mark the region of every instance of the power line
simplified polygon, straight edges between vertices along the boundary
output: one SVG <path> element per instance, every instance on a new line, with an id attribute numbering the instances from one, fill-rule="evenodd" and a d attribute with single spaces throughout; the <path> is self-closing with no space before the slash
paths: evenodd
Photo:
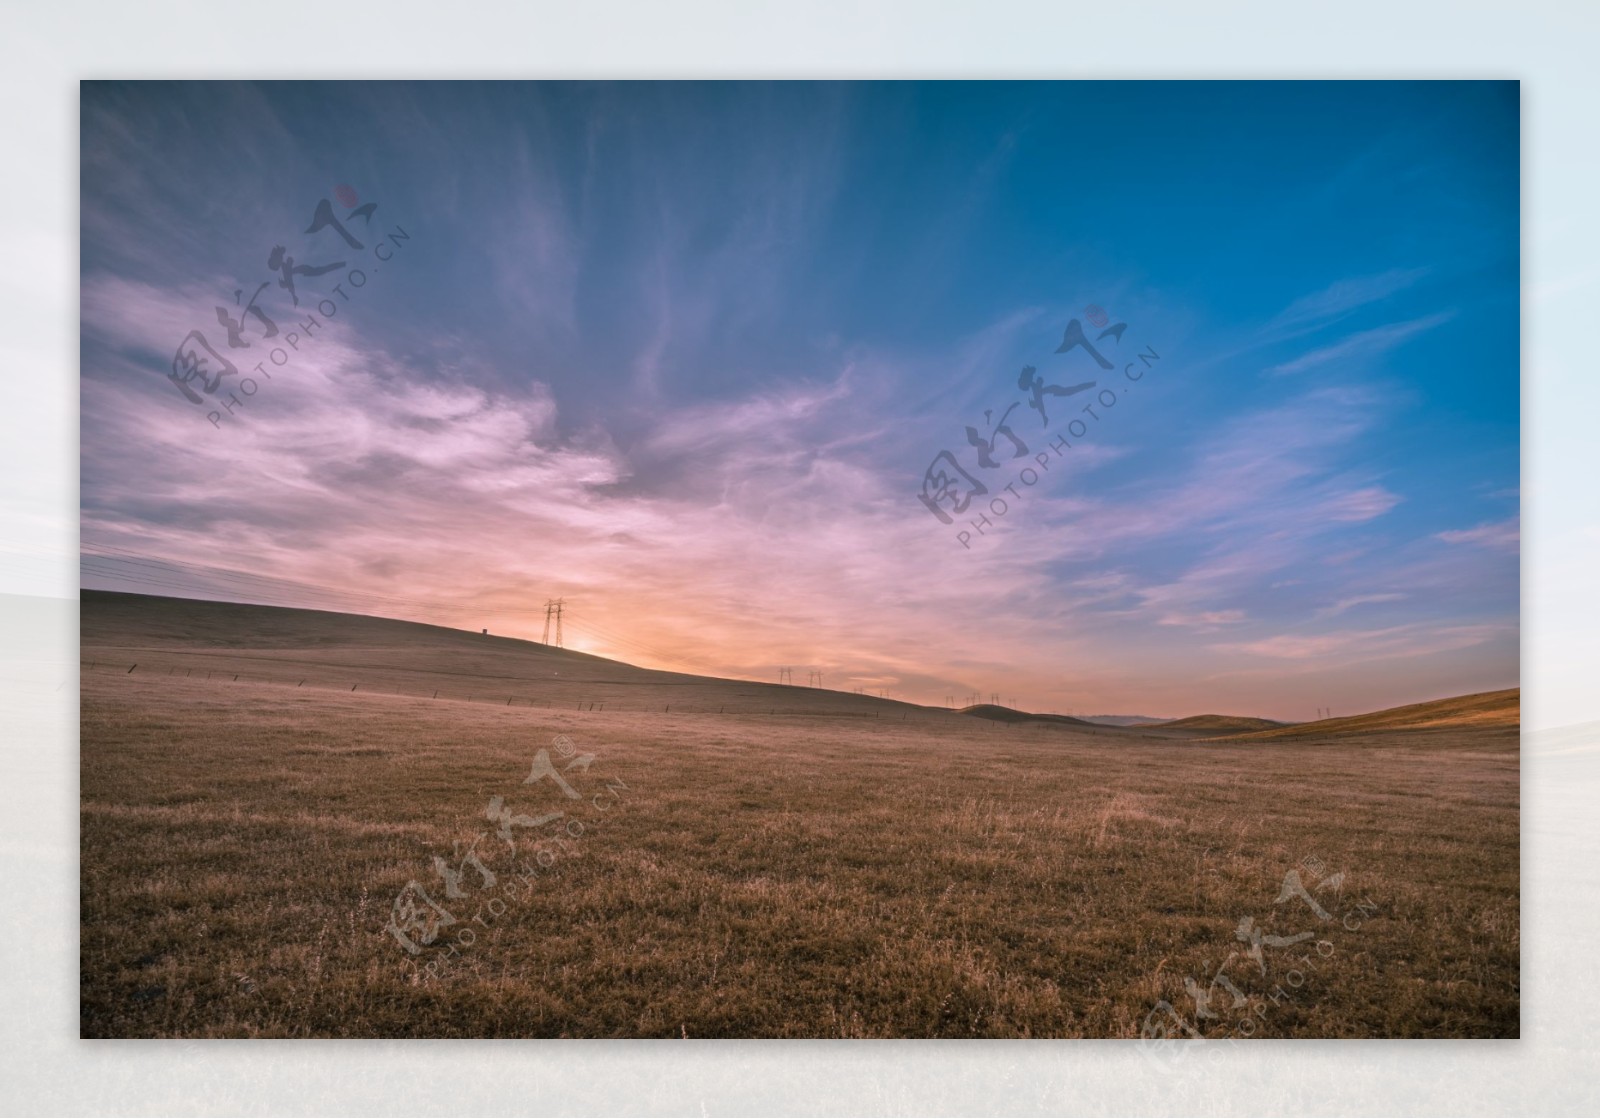
<path id="1" fill-rule="evenodd" d="M 403 608 L 334 601 L 320 601 L 304 592 L 292 595 L 249 588 L 197 588 L 194 584 L 106 570 L 87 564 L 81 564 L 82 573 L 89 577 L 151 589 L 148 593 L 179 591 L 188 593 L 172 596 L 200 601 L 211 600 L 196 598 L 197 592 L 206 592 L 211 596 L 238 597 L 246 599 L 245 605 L 262 605 L 298 609 L 348 613 L 358 613 L 363 610 L 378 611 L 385 617 L 409 614 L 429 619 L 429 624 L 438 624 L 445 619 L 457 619 L 471 615 L 471 609 L 433 605 L 417 605 Z"/>
<path id="2" fill-rule="evenodd" d="M 455 606 L 401 596 L 331 588 L 310 582 L 254 574 L 216 566 L 150 556 L 111 546 L 97 546 L 97 550 L 80 553 L 80 568 L 88 574 L 119 581 L 185 591 L 191 595 L 214 588 L 197 587 L 194 582 L 183 581 L 190 573 L 211 583 L 223 593 L 267 599 L 266 605 L 287 605 L 308 609 L 327 608 L 307 604 L 307 598 L 333 599 L 343 611 L 349 611 L 353 602 L 357 609 L 404 609 L 432 614 L 469 615 L 482 608 L 474 605 Z M 129 565 L 142 570 L 126 571 L 122 565 Z M 289 602 L 274 601 L 289 597 Z"/>
<path id="3" fill-rule="evenodd" d="M 302 580 L 293 580 L 238 571 L 233 569 L 145 555 L 112 546 L 98 546 L 100 550 L 81 553 L 80 560 L 100 560 L 109 563 L 123 563 L 156 568 L 163 575 L 182 575 L 182 571 L 160 570 L 173 568 L 186 569 L 205 577 L 230 582 L 261 585 L 277 593 L 287 590 L 302 594 L 317 593 L 343 598 L 407 605 L 421 605 L 422 600 L 370 592 L 339 590 Z M 437 607 L 437 602 L 426 604 Z"/>
<path id="4" fill-rule="evenodd" d="M 586 613 L 580 615 L 568 609 L 567 616 L 587 633 L 592 632 L 608 644 L 622 646 L 625 652 L 631 650 L 657 662 L 697 664 L 716 675 L 716 671 L 702 659 L 680 653 L 668 653 L 632 638 L 620 634 L 610 628 L 597 623 Z"/>

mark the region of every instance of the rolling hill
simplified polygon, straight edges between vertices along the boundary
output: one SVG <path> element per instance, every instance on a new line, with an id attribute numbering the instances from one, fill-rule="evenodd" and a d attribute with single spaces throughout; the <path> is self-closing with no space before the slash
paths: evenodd
<path id="1" fill-rule="evenodd" d="M 1030 713 L 1001 705 L 989 704 L 978 704 L 959 709 L 959 714 L 1006 723 L 1044 722 L 1088 728 L 1096 725 L 1088 721 L 1068 716 L 1043 713 Z"/>
<path id="2" fill-rule="evenodd" d="M 1085 721 L 1094 724 L 1110 726 L 1147 726 L 1169 721 L 1168 719 L 1159 717 L 1118 715 L 1089 715 L 1080 717 Z"/>
<path id="3" fill-rule="evenodd" d="M 1155 727 L 1171 730 L 1213 731 L 1219 733 L 1232 733 L 1271 729 L 1288 725 L 1278 721 L 1255 717 L 1206 714 L 1149 724 Z"/>
<path id="4" fill-rule="evenodd" d="M 84 590 L 80 600 L 80 648 L 85 670 L 251 682 L 542 707 L 592 710 L 749 712 L 901 719 L 913 711 L 952 717 L 948 710 L 849 692 L 656 670 L 530 641 L 393 619 L 302 609 Z"/>
<path id="5" fill-rule="evenodd" d="M 1428 701 L 1359 715 L 1322 720 L 1227 736 L 1229 741 L 1251 741 L 1306 737 L 1342 737 L 1412 731 L 1517 728 L 1520 724 L 1520 688 L 1515 688 Z"/>

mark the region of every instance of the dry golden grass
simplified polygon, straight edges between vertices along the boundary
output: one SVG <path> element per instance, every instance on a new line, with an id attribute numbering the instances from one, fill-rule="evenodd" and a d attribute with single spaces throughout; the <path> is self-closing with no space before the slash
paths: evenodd
<path id="1" fill-rule="evenodd" d="M 1516 728 L 1485 726 L 1261 742 L 1204 742 L 1136 730 L 995 722 L 854 695 L 677 677 L 471 634 L 378 620 L 86 593 L 83 613 L 81 1001 L 84 1036 L 1134 1037 L 1163 998 L 1211 1037 L 1512 1037 L 1518 1034 L 1518 754 Z M 385 930 L 396 898 L 414 879 L 458 918 L 414 958 Z M 492 796 L 519 814 L 568 810 L 536 846 L 519 825 L 514 857 L 484 813 Z M 581 801 L 527 778 L 539 749 L 564 766 L 568 748 L 597 758 L 567 774 Z M 464 866 L 463 900 L 447 900 L 432 859 L 455 860 L 474 843 L 496 885 Z M 1315 940 L 1262 950 L 1263 976 L 1235 931 L 1245 916 L 1268 935 L 1314 931 Z M 1329 921 L 1298 899 L 1273 904 L 1295 867 Z M 1219 1018 L 1197 1021 L 1185 977 L 1210 990 Z M 1211 980 L 1231 952 L 1226 972 L 1248 1006 Z M 573 820 L 582 834 L 554 839 Z"/>

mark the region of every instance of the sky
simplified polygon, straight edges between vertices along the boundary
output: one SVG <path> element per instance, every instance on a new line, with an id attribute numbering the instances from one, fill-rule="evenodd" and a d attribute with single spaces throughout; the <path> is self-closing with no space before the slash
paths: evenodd
<path id="1" fill-rule="evenodd" d="M 821 671 L 825 686 L 935 704 L 994 698 L 1033 710 L 1180 716 L 1208 711 L 1299 720 L 1516 685 L 1519 673 L 1519 90 L 1516 82 L 476 83 L 83 83 L 81 87 L 81 535 L 83 586 L 355 611 L 541 639 L 547 600 L 562 598 L 566 646 L 654 667 L 772 681 Z M 1059 352 L 1074 322 L 1088 343 Z"/>

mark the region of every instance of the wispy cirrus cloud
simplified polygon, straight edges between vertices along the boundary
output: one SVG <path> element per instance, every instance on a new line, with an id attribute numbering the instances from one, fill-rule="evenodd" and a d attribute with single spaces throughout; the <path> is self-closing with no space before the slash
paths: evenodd
<path id="1" fill-rule="evenodd" d="M 1157 619 L 1158 624 L 1165 626 L 1179 626 L 1203 632 L 1209 632 L 1228 625 L 1244 621 L 1246 617 L 1244 610 L 1233 610 L 1205 611 L 1194 613 L 1172 613 L 1164 615 Z"/>
<path id="2" fill-rule="evenodd" d="M 1337 616 L 1357 607 L 1370 604 L 1377 604 L 1400 601 L 1408 597 L 1400 593 L 1375 593 L 1357 595 L 1341 599 L 1337 602 L 1316 611 L 1312 617 L 1319 620 Z"/>
<path id="3" fill-rule="evenodd" d="M 1520 514 L 1502 521 L 1484 523 L 1469 529 L 1444 531 L 1436 534 L 1438 539 L 1450 544 L 1469 544 L 1497 550 L 1516 551 L 1520 545 Z"/>
<path id="4" fill-rule="evenodd" d="M 1355 333 L 1338 342 L 1312 351 L 1290 361 L 1270 367 L 1267 372 L 1274 375 L 1288 375 L 1340 361 L 1372 359 L 1392 350 L 1411 338 L 1451 320 L 1455 312 L 1443 312 L 1408 321 L 1391 324 Z"/>
<path id="5" fill-rule="evenodd" d="M 1500 624 L 1472 625 L 1414 624 L 1361 630 L 1346 630 L 1316 635 L 1284 634 L 1241 643 L 1219 643 L 1211 647 L 1218 652 L 1289 661 L 1316 661 L 1325 669 L 1355 660 L 1366 661 L 1399 657 L 1415 657 L 1467 648 L 1481 644 L 1505 632 L 1508 627 Z"/>
<path id="6" fill-rule="evenodd" d="M 1297 299 L 1268 322 L 1263 332 L 1272 337 L 1286 337 L 1321 328 L 1339 320 L 1364 307 L 1381 302 L 1412 286 L 1429 273 L 1427 268 L 1391 269 L 1378 274 L 1339 280 L 1321 290 Z"/>

